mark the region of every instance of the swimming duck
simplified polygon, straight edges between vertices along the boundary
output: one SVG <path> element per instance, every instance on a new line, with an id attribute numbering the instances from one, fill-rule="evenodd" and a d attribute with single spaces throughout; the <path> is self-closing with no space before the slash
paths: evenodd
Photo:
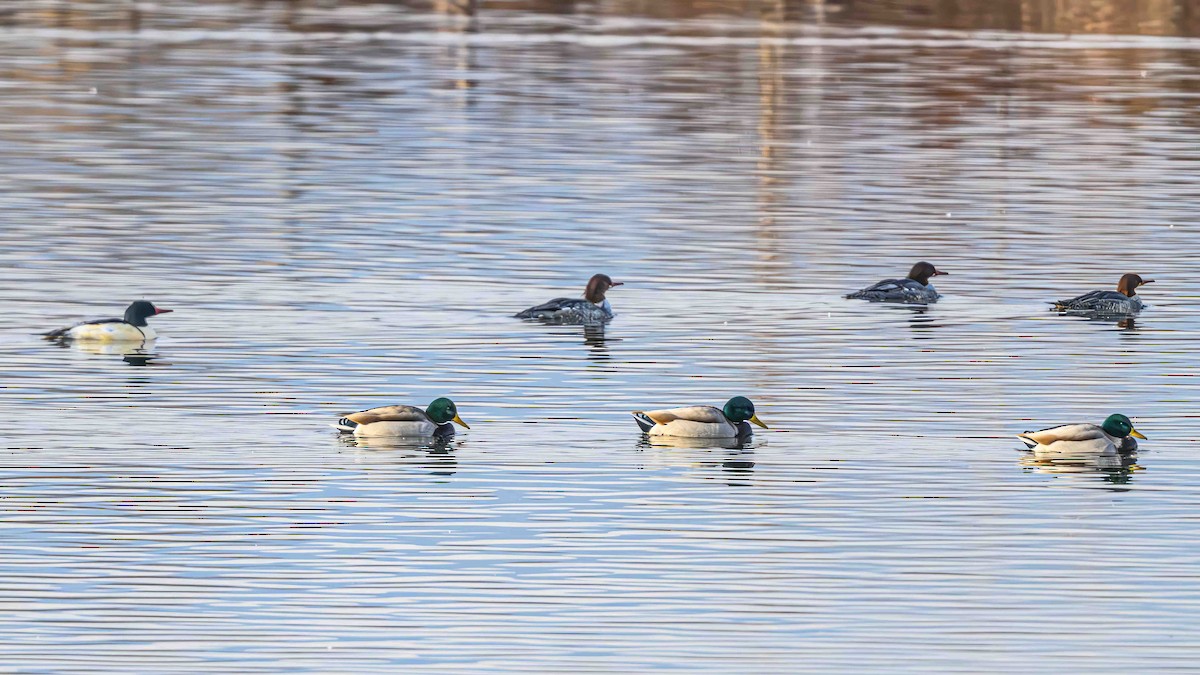
<path id="1" fill-rule="evenodd" d="M 607 274 L 597 274 L 592 276 L 587 285 L 583 298 L 556 298 L 543 304 L 529 308 L 515 315 L 515 318 L 530 319 L 563 324 L 594 324 L 607 322 L 613 318 L 614 314 L 605 294 L 611 288 L 622 284 L 622 282 L 614 282 Z"/>
<path id="2" fill-rule="evenodd" d="M 907 277 L 903 279 L 888 279 L 845 296 L 848 299 L 862 299 L 874 302 L 887 302 L 927 304 L 936 302 L 940 296 L 929 282 L 930 277 L 949 274 L 938 270 L 932 264 L 925 262 L 918 262 L 911 269 Z"/>
<path id="3" fill-rule="evenodd" d="M 379 407 L 354 413 L 340 419 L 333 427 L 343 432 L 353 433 L 356 437 L 370 436 L 421 437 L 439 435 L 452 435 L 454 431 L 452 422 L 469 429 L 468 425 L 462 420 L 457 411 L 456 406 L 448 397 L 435 398 L 424 411 L 415 406 L 399 405 Z"/>
<path id="4" fill-rule="evenodd" d="M 735 438 L 753 434 L 749 422 L 764 428 L 768 428 L 756 415 L 753 403 L 745 397 L 737 396 L 730 399 L 722 409 L 709 406 L 696 406 L 647 411 L 636 411 L 632 414 L 642 431 L 652 436 L 672 436 L 696 438 Z"/>
<path id="5" fill-rule="evenodd" d="M 47 340 L 81 340 L 106 342 L 129 341 L 144 341 L 156 339 L 157 334 L 147 323 L 148 317 L 172 312 L 174 310 L 158 308 L 148 301 L 139 300 L 132 303 L 126 310 L 122 319 L 113 318 L 89 321 L 42 334 Z"/>
<path id="6" fill-rule="evenodd" d="M 1105 315 L 1126 315 L 1138 312 L 1145 306 L 1136 292 L 1137 288 L 1145 284 L 1154 283 L 1154 279 L 1144 280 L 1138 274 L 1127 273 L 1120 278 L 1116 291 L 1096 290 L 1071 299 L 1053 302 L 1053 310 L 1065 313 Z"/>
<path id="7" fill-rule="evenodd" d="M 1121 414 L 1112 414 L 1101 425 L 1089 424 L 1071 424 L 1054 427 L 1034 432 L 1026 432 L 1017 436 L 1029 449 L 1039 453 L 1070 454 L 1077 455 L 1103 455 L 1126 454 L 1136 451 L 1138 446 L 1135 438 L 1146 440 L 1145 436 L 1135 430 L 1129 418 Z"/>

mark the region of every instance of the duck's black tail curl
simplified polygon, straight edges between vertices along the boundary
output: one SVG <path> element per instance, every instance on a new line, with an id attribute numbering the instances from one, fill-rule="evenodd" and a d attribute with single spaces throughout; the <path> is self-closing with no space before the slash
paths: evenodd
<path id="1" fill-rule="evenodd" d="M 332 426 L 340 431 L 347 432 L 353 432 L 358 425 L 357 423 L 350 420 L 349 418 L 344 417 L 339 419 L 337 423 Z"/>
<path id="2" fill-rule="evenodd" d="M 639 427 L 640 427 L 643 433 L 648 432 L 657 424 L 654 420 L 648 417 L 645 413 L 638 411 L 631 413 Z"/>

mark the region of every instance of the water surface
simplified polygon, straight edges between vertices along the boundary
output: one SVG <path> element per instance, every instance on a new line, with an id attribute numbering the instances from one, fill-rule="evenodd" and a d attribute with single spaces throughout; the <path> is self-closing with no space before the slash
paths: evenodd
<path id="1" fill-rule="evenodd" d="M 490 4 L 472 18 L 414 5 L 169 2 L 153 4 L 36 2 L 9 15 L 0 34 L 0 205 L 1 411 L 7 421 L 0 461 L 0 628 L 7 666 L 22 671 L 617 671 L 946 670 L 1191 668 L 1200 648 L 1194 517 L 1197 478 L 1194 354 L 1200 286 L 1194 273 L 1200 42 L 1168 20 L 1086 28 L 976 20 L 891 21 L 877 12 L 677 10 L 649 13 Z M 747 394 L 770 427 L 744 446 L 648 445 L 628 410 L 724 400 Z M 1046 466 L 1023 457 L 1013 433 L 1121 411 L 1150 438 L 1134 461 Z M 451 395 L 472 428 L 443 444 L 360 444 L 340 439 L 327 424 L 349 410 Z M 35 333 L 121 309 L 141 297 L 177 311 L 154 320 L 162 338 L 136 352 L 47 345 Z M 619 316 L 603 330 L 525 324 L 508 315 L 557 295 L 575 295 L 598 270 L 626 283 L 609 294 Z M 1107 286 L 1128 270 L 1158 280 L 1142 292 L 1151 307 L 1132 325 L 1054 316 L 1044 302 Z M 846 301 L 841 294 L 905 270 L 920 258 L 951 272 L 937 281 L 945 299 L 924 311 Z"/>

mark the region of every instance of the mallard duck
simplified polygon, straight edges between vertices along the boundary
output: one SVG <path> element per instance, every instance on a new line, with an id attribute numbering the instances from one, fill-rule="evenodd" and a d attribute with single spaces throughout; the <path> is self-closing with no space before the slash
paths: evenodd
<path id="1" fill-rule="evenodd" d="M 728 401 L 722 410 L 708 405 L 648 411 L 636 411 L 632 413 L 642 431 L 652 436 L 672 436 L 696 438 L 733 438 L 753 434 L 749 422 L 764 428 L 768 428 L 756 415 L 753 403 L 745 397 L 737 396 Z"/>
<path id="2" fill-rule="evenodd" d="M 911 269 L 907 277 L 903 279 L 888 279 L 845 296 L 848 299 L 862 299 L 874 302 L 888 302 L 926 304 L 936 302 L 940 296 L 936 290 L 929 282 L 930 277 L 949 274 L 935 268 L 932 264 L 925 262 L 918 262 Z"/>
<path id="3" fill-rule="evenodd" d="M 1054 311 L 1073 314 L 1124 315 L 1137 314 L 1145 305 L 1135 291 L 1144 284 L 1154 283 L 1154 279 L 1144 280 L 1138 274 L 1127 273 L 1120 278 L 1116 291 L 1096 290 L 1071 299 L 1052 302 Z"/>
<path id="4" fill-rule="evenodd" d="M 448 398 L 435 398 L 424 411 L 415 406 L 399 405 L 379 407 L 347 415 L 331 426 L 343 432 L 352 433 L 357 436 L 421 437 L 439 435 L 452 435 L 454 431 L 451 423 L 455 423 L 465 428 L 470 428 L 460 417 L 454 403 Z"/>
<path id="5" fill-rule="evenodd" d="M 563 324 L 595 324 L 607 322 L 614 316 L 610 302 L 605 297 L 606 292 L 613 287 L 622 285 L 622 282 L 614 282 L 607 274 L 595 274 L 589 280 L 582 298 L 556 298 L 545 303 L 527 309 L 515 315 L 515 318 L 530 319 Z"/>
<path id="6" fill-rule="evenodd" d="M 42 334 L 47 340 L 78 340 L 104 342 L 131 341 L 143 341 L 156 339 L 157 334 L 148 324 L 147 319 L 152 316 L 169 313 L 174 310 L 159 308 L 144 300 L 139 300 L 132 303 L 126 310 L 122 319 L 114 318 L 88 321 Z"/>
<path id="7" fill-rule="evenodd" d="M 1121 414 L 1112 414 L 1101 425 L 1089 424 L 1069 424 L 1036 431 L 1019 434 L 1018 437 L 1027 448 L 1037 453 L 1088 455 L 1102 454 L 1106 455 L 1127 454 L 1136 451 L 1138 446 L 1134 438 L 1147 439 L 1144 435 L 1135 430 L 1129 418 Z"/>

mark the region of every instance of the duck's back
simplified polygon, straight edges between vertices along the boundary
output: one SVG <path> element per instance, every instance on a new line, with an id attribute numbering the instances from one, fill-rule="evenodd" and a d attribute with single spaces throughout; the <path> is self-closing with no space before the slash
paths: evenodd
<path id="1" fill-rule="evenodd" d="M 613 316 L 606 300 L 602 305 L 595 304 L 583 298 L 556 298 L 548 302 L 527 309 L 515 315 L 516 318 L 558 322 L 559 323 L 599 323 L 609 320 Z"/>
<path id="2" fill-rule="evenodd" d="M 1129 297 L 1117 291 L 1097 290 L 1070 299 L 1054 302 L 1055 311 L 1103 314 L 1129 314 L 1142 310 L 1143 304 L 1137 296 Z"/>
<path id="3" fill-rule="evenodd" d="M 144 326 L 138 327 L 119 318 L 111 318 L 84 322 L 65 328 L 45 333 L 44 337 L 51 340 L 60 340 L 64 339 L 106 342 L 129 341 L 141 341 L 154 339 L 157 335 L 150 326 Z"/>
<path id="4" fill-rule="evenodd" d="M 847 299 L 862 299 L 874 302 L 930 303 L 936 301 L 940 296 L 931 284 L 924 284 L 912 279 L 891 279 L 885 280 L 846 296 Z"/>

